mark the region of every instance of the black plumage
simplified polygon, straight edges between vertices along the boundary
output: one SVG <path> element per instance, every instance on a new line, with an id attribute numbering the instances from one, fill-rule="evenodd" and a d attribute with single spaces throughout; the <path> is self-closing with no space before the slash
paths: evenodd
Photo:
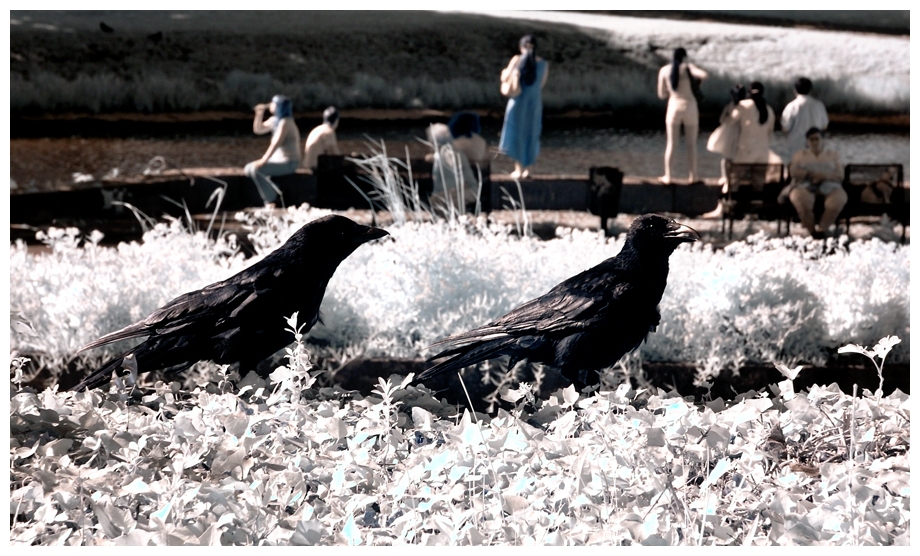
<path id="1" fill-rule="evenodd" d="M 509 368 L 522 358 L 555 367 L 579 388 L 599 382 L 598 371 L 613 366 L 625 354 L 637 348 L 650 332 L 655 330 L 661 318 L 657 308 L 666 286 L 669 256 L 681 243 L 700 239 L 697 231 L 660 215 L 649 214 L 637 218 L 630 227 L 622 250 L 615 256 L 557 285 L 544 295 L 527 302 L 501 317 L 479 328 L 449 337 L 434 344 L 446 348 L 428 361 L 442 360 L 419 375 L 418 382 L 500 356 L 510 356 Z"/>
<path id="2" fill-rule="evenodd" d="M 319 320 L 319 309 L 328 282 L 340 263 L 362 244 L 388 234 L 382 229 L 360 225 L 345 217 L 330 215 L 308 223 L 295 233 L 280 247 L 250 267 L 227 279 L 177 297 L 139 322 L 109 334 L 84 346 L 81 351 L 129 338 L 148 337 L 145 341 L 95 370 L 73 389 L 80 390 L 104 383 L 113 371 L 122 369 L 126 363 L 135 364 L 140 372 L 159 370 L 179 373 L 202 359 L 221 364 L 240 362 L 241 369 L 247 369 L 294 341 L 293 335 L 285 329 L 285 318 L 298 311 L 298 324 L 304 324 L 307 331 Z"/>
<path id="3" fill-rule="evenodd" d="M 100 22 L 99 26 L 101 31 L 105 33 L 113 33 L 115 29 L 111 27 L 104 22 Z"/>

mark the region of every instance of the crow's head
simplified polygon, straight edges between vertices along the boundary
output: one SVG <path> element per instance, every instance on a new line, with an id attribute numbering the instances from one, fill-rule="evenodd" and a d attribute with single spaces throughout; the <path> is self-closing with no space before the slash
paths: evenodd
<path id="1" fill-rule="evenodd" d="M 337 215 L 327 215 L 305 225 L 290 238 L 287 244 L 296 249 L 303 249 L 302 254 L 308 258 L 320 258 L 324 255 L 330 258 L 330 262 L 337 264 L 343 260 L 362 244 L 389 235 L 385 230 L 379 228 L 361 225 L 345 217 Z"/>
<path id="2" fill-rule="evenodd" d="M 695 230 L 672 219 L 656 214 L 645 214 L 634 220 L 627 234 L 627 243 L 638 249 L 646 249 L 665 250 L 668 254 L 678 247 L 680 243 L 697 241 L 701 238 Z"/>

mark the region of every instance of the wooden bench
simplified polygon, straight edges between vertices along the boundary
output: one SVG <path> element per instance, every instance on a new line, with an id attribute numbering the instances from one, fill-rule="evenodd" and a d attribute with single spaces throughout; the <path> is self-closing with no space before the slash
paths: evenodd
<path id="1" fill-rule="evenodd" d="M 793 210 L 791 205 L 780 204 L 777 199 L 784 186 L 788 183 L 788 171 L 783 163 L 733 163 L 729 160 L 726 164 L 727 183 L 720 200 L 722 211 L 722 233 L 725 234 L 726 220 L 728 224 L 728 238 L 732 235 L 734 221 L 742 218 L 748 214 L 754 214 L 760 220 L 777 220 L 777 234 L 781 233 L 782 220 L 787 220 L 787 235 L 789 231 L 789 216 L 788 211 Z"/>
<path id="2" fill-rule="evenodd" d="M 902 225 L 901 243 L 906 241 L 906 227 L 909 223 L 909 205 L 904 184 L 902 164 L 867 164 L 856 163 L 845 165 L 842 185 L 848 197 L 847 203 L 837 219 L 837 223 L 845 222 L 848 234 L 852 217 L 881 216 L 885 214 Z M 798 214 L 787 200 L 786 204 L 790 208 L 784 213 L 787 224 L 787 234 L 792 220 L 798 220 Z M 816 221 L 823 212 L 823 197 L 817 196 L 815 204 Z"/>
<path id="3" fill-rule="evenodd" d="M 901 243 L 906 240 L 906 227 L 909 223 L 909 205 L 904 184 L 903 164 L 846 164 L 845 169 L 845 176 L 842 184 L 848 196 L 848 201 L 838 219 L 846 222 L 848 233 L 851 218 L 861 216 L 881 216 L 885 214 L 902 225 Z"/>

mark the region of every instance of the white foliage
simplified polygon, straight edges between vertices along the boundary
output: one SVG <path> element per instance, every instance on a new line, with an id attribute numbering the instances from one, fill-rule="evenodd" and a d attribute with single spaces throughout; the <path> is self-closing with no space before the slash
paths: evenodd
<path id="1" fill-rule="evenodd" d="M 705 245 L 683 246 L 672 255 L 668 285 L 660 306 L 662 322 L 641 348 L 643 361 L 694 362 L 703 380 L 724 368 L 735 369 L 746 363 L 822 364 L 845 343 L 871 345 L 879 338 L 896 334 L 902 342 L 887 358 L 895 364 L 910 361 L 910 269 L 908 247 L 876 240 L 815 242 L 799 237 L 772 239 L 758 234 L 717 251 Z M 557 238 L 549 241 L 511 235 L 508 228 L 489 224 L 482 218 L 450 223 L 409 223 L 389 230 L 395 240 L 363 246 L 342 263 L 329 284 L 322 307 L 324 325 L 316 325 L 307 338 L 322 339 L 334 349 L 375 356 L 409 357 L 428 356 L 427 346 L 448 335 L 482 325 L 527 300 L 544 293 L 559 282 L 618 253 L 624 238 L 607 239 L 595 232 L 560 229 Z M 75 230 L 53 232 L 51 254 L 30 255 L 22 243 L 11 247 L 11 308 L 34 327 L 34 335 L 17 326 L 11 334 L 12 349 L 28 355 L 39 354 L 58 365 L 88 341 L 138 320 L 177 295 L 227 277 L 253 263 L 231 253 L 233 244 L 225 239 L 216 243 L 161 224 L 139 243 L 122 244 L 115 250 L 90 243 L 80 249 Z M 329 211 L 291 208 L 277 218 L 248 214 L 253 240 L 260 255 L 270 252 L 302 225 Z"/>
<path id="2" fill-rule="evenodd" d="M 379 399 L 324 389 L 268 404 L 258 396 L 182 391 L 162 383 L 133 403 L 102 392 L 19 392 L 10 399 L 10 542 L 15 545 L 407 545 L 626 545 L 893 545 L 910 543 L 909 398 L 899 392 L 885 398 L 852 398 L 832 385 L 793 394 L 790 381 L 781 382 L 782 399 L 758 396 L 697 406 L 659 391 L 635 405 L 639 393 L 625 388 L 576 400 L 570 391 L 559 391 L 538 414 L 515 416 L 501 411 L 489 421 L 473 420 L 467 411 L 459 419 L 422 389 L 382 380 Z M 419 408 L 422 402 L 438 415 Z"/>

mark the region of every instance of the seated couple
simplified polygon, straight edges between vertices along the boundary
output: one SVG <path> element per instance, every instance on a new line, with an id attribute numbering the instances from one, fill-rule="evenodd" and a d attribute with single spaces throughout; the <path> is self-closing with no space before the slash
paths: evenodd
<path id="1" fill-rule="evenodd" d="M 335 107 L 328 107 L 323 114 L 323 124 L 313 129 L 309 135 L 302 155 L 300 149 L 300 134 L 293 117 L 292 103 L 290 99 L 281 95 L 276 95 L 269 104 L 259 104 L 254 107 L 255 115 L 253 123 L 253 132 L 260 135 L 272 132 L 272 138 L 269 146 L 262 158 L 247 164 L 244 169 L 245 175 L 254 181 L 265 205 L 272 205 L 279 199 L 280 191 L 269 176 L 281 176 L 295 173 L 303 160 L 307 168 L 311 170 L 315 169 L 319 155 L 328 154 L 340 154 L 335 133 L 339 120 L 339 114 Z M 272 116 L 263 121 L 265 110 L 269 110 Z"/>

